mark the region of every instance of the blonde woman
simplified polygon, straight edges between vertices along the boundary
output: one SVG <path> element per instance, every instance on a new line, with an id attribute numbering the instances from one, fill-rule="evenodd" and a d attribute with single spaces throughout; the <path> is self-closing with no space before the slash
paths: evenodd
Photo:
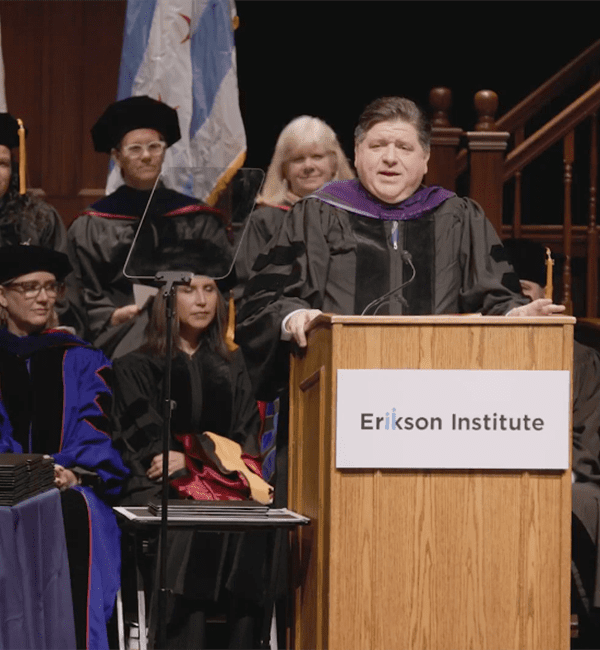
<path id="1" fill-rule="evenodd" d="M 329 181 L 351 179 L 355 176 L 332 128 L 319 118 L 304 115 L 294 119 L 284 127 L 278 138 L 272 159 L 268 169 L 262 193 L 257 198 L 257 208 L 251 215 L 236 261 L 236 269 L 238 281 L 242 286 L 249 277 L 254 262 L 266 244 L 273 236 L 287 211 L 299 200 L 313 192 Z"/>

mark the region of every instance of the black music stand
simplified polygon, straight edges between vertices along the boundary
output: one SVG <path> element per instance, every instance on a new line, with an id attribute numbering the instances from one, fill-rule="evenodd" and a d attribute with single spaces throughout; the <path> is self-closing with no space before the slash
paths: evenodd
<path id="1" fill-rule="evenodd" d="M 265 600 L 264 619 L 261 627 L 260 648 L 269 648 L 271 619 L 276 596 L 277 580 L 277 571 L 286 532 L 311 522 L 308 518 L 287 509 L 268 509 L 266 513 L 251 514 L 233 517 L 225 515 L 206 514 L 191 516 L 179 516 L 171 510 L 168 516 L 168 525 L 170 529 L 193 529 L 205 532 L 245 532 L 259 530 L 273 530 L 275 534 L 275 544 L 267 583 L 268 587 Z M 139 537 L 155 531 L 161 526 L 161 518 L 151 513 L 147 507 L 115 507 L 114 511 L 119 519 L 123 530 L 134 537 L 135 560 L 138 583 L 137 588 L 138 619 L 140 639 L 139 650 L 147 650 L 148 644 L 152 647 L 158 622 L 152 610 L 148 619 L 149 634 L 146 640 L 146 621 L 144 597 L 137 555 Z M 123 617 L 120 610 L 118 617 L 120 650 L 125 650 L 125 641 Z"/>

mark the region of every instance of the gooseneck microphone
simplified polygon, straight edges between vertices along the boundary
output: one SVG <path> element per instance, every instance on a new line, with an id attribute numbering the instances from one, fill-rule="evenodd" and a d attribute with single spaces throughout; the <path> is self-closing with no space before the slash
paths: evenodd
<path id="1" fill-rule="evenodd" d="M 372 315 L 376 315 L 379 308 L 390 302 L 391 297 L 411 283 L 415 278 L 416 274 L 416 270 L 412 260 L 411 254 L 407 250 L 402 250 L 400 254 L 402 261 L 411 267 L 411 275 L 409 279 L 398 286 L 369 303 L 360 314 L 361 316 L 366 315 L 369 310 L 376 308 Z M 408 307 L 408 303 L 403 296 L 399 296 L 399 299 L 405 307 Z"/>

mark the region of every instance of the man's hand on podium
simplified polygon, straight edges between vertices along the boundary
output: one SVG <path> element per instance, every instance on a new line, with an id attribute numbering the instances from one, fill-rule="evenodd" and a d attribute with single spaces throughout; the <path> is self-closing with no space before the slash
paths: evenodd
<path id="1" fill-rule="evenodd" d="M 548 316 L 561 313 L 565 311 L 565 306 L 554 304 L 551 299 L 544 298 L 540 298 L 529 303 L 513 309 L 507 313 L 507 316 L 526 317 Z"/>
<path id="2" fill-rule="evenodd" d="M 301 309 L 292 313 L 285 322 L 285 332 L 297 343 L 299 347 L 303 348 L 307 346 L 306 332 L 309 325 L 316 317 L 322 313 L 320 309 L 313 309 L 309 310 Z"/>

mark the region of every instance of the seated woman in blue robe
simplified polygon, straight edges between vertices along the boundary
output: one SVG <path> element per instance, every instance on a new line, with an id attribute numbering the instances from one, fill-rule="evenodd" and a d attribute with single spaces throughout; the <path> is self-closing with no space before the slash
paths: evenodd
<path id="1" fill-rule="evenodd" d="M 111 397 L 111 364 L 103 353 L 66 331 L 54 328 L 57 322 L 54 306 L 63 289 L 62 282 L 71 268 L 66 255 L 50 249 L 35 246 L 20 245 L 0 248 L 0 396 L 3 415 L 0 419 L 0 452 L 50 454 L 55 460 L 55 483 L 60 488 L 71 579 L 77 648 L 108 649 L 107 623 L 112 613 L 120 581 L 120 535 L 112 509 L 108 504 L 117 497 L 128 472 L 112 443 L 109 416 Z"/>

